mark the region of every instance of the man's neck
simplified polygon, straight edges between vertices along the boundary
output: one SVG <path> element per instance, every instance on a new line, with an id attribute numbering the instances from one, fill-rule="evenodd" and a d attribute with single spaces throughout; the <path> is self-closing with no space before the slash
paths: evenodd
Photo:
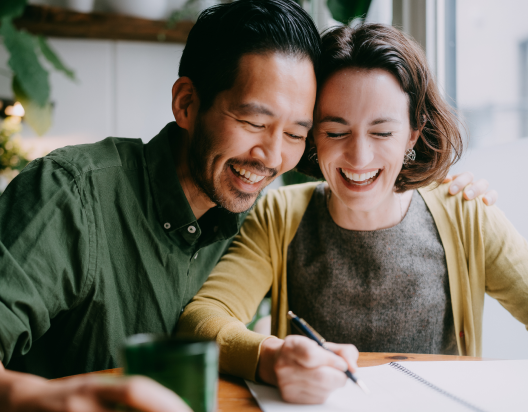
<path id="1" fill-rule="evenodd" d="M 196 219 L 200 219 L 208 210 L 216 206 L 210 199 L 196 184 L 191 174 L 188 162 L 189 155 L 188 157 L 190 139 L 186 130 L 182 129 L 178 129 L 178 146 L 173 155 L 175 162 L 176 172 L 181 186 Z"/>

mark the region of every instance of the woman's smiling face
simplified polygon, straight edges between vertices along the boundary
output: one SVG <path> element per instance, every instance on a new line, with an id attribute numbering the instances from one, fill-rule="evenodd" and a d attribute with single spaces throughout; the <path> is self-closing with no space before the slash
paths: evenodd
<path id="1" fill-rule="evenodd" d="M 405 151 L 413 147 L 420 133 L 411 129 L 408 108 L 408 97 L 402 90 L 396 78 L 389 72 L 379 69 L 370 70 L 353 68 L 347 68 L 337 72 L 327 79 L 319 93 L 315 113 L 314 139 L 317 149 L 319 165 L 333 193 L 349 209 L 363 212 L 374 211 L 393 196 L 395 181 L 402 167 Z"/>

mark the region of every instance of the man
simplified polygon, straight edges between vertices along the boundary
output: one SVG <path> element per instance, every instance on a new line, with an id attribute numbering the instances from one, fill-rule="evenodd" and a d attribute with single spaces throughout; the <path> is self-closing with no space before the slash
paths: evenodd
<path id="1" fill-rule="evenodd" d="M 101 406 L 110 401 L 124 401 L 143 411 L 156 410 L 131 395 L 151 391 L 156 397 L 161 396 L 152 383 L 138 380 L 113 386 L 87 381 L 49 384 L 27 373 L 53 378 L 118 367 L 118 351 L 125 337 L 135 333 L 172 333 L 182 309 L 199 289 L 239 228 L 246 210 L 252 206 L 260 191 L 279 175 L 294 167 L 304 151 L 304 141 L 311 126 L 316 90 L 314 69 L 319 53 L 320 35 L 307 13 L 293 2 L 247 0 L 206 10 L 190 34 L 181 60 L 178 79 L 173 88 L 173 110 L 176 123 L 171 123 L 146 145 L 139 140 L 110 138 L 96 144 L 63 148 L 33 162 L 15 179 L 0 198 L 0 359 L 7 369 L 0 373 L 0 410 L 38 409 L 62 410 L 76 403 Z"/>
<path id="2" fill-rule="evenodd" d="M 176 123 L 171 123 L 146 145 L 139 140 L 109 138 L 96 144 L 62 148 L 30 164 L 0 196 L 0 359 L 7 369 L 0 369 L 0 410 L 5 411 L 106 411 L 112 403 L 123 403 L 145 412 L 177 411 L 185 408 L 175 395 L 144 377 L 107 384 L 83 377 L 51 383 L 30 374 L 51 378 L 116 367 L 119 348 L 126 336 L 137 333 L 172 333 L 182 309 L 196 293 L 240 227 L 245 212 L 252 206 L 261 190 L 275 178 L 294 167 L 304 151 L 304 141 L 311 126 L 316 90 L 314 69 L 319 55 L 319 35 L 310 17 L 291 0 L 246 0 L 211 8 L 203 13 L 190 34 L 180 65 L 179 78 L 173 86 L 173 111 Z"/>

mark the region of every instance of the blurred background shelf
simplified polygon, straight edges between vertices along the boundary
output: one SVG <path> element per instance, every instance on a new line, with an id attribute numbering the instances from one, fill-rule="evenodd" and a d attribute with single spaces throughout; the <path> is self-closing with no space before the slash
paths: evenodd
<path id="1" fill-rule="evenodd" d="M 166 21 L 156 21 L 121 15 L 97 12 L 91 13 L 81 13 L 55 7 L 31 5 L 26 8 L 22 17 L 18 18 L 15 23 L 18 28 L 23 28 L 34 34 L 39 34 L 51 37 L 91 39 L 120 40 L 146 41 L 172 43 L 185 43 L 188 35 L 194 23 L 189 21 L 178 22 L 173 28 L 168 29 Z"/>

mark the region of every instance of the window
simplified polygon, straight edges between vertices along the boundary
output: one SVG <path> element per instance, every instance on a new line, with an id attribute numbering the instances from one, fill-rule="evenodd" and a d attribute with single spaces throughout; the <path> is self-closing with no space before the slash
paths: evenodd
<path id="1" fill-rule="evenodd" d="M 456 41 L 457 53 L 456 73 L 457 77 L 457 106 L 466 122 L 470 135 L 470 147 L 485 147 L 517 140 L 528 135 L 528 28 L 526 17 L 528 13 L 528 2 L 524 0 L 458 0 L 457 5 L 457 37 Z"/>
<path id="2" fill-rule="evenodd" d="M 521 137 L 528 137 L 528 38 L 520 43 L 520 85 L 521 83 L 520 92 L 521 90 L 520 97 L 521 106 L 520 110 L 521 132 Z"/>

